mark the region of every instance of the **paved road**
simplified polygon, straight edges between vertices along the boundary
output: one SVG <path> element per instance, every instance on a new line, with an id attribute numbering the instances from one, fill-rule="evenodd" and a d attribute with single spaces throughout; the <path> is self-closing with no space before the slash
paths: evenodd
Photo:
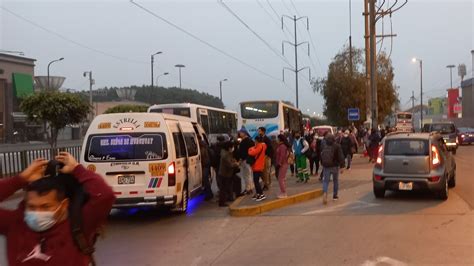
<path id="1" fill-rule="evenodd" d="M 105 238 L 98 243 L 97 257 L 99 265 L 342 265 L 432 265 L 474 265 L 474 214 L 473 210 L 474 196 L 471 166 L 473 162 L 474 146 L 460 147 L 456 156 L 458 168 L 457 175 L 457 187 L 450 191 L 450 198 L 445 202 L 434 199 L 430 194 L 398 193 L 387 193 L 386 199 L 374 199 L 370 179 L 370 166 L 360 160 L 350 172 L 345 173 L 342 178 L 358 185 L 348 187 L 340 193 L 341 199 L 323 206 L 320 199 L 274 211 L 261 216 L 246 218 L 233 218 L 228 216 L 226 210 L 217 208 L 215 204 L 197 200 L 193 201 L 195 209 L 186 216 L 151 210 L 112 213 Z M 0 265 L 5 254 L 0 250 Z"/>

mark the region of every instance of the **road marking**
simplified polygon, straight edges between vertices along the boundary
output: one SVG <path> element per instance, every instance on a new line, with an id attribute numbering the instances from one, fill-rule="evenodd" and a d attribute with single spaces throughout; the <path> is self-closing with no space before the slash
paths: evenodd
<path id="1" fill-rule="evenodd" d="M 375 266 L 381 263 L 382 263 L 394 266 L 406 266 L 407 264 L 401 261 L 391 258 L 384 256 L 383 257 L 379 257 L 375 260 L 374 261 L 370 260 L 365 261 L 362 265 L 363 266 Z"/>
<path id="2" fill-rule="evenodd" d="M 337 211 L 344 208 L 344 207 L 349 206 L 355 204 L 355 206 L 350 206 L 352 207 L 347 208 L 347 210 L 352 210 L 365 208 L 369 208 L 379 206 L 382 204 L 371 203 L 363 201 L 356 201 L 354 202 L 348 202 L 331 207 L 327 208 L 320 209 L 303 213 L 302 215 L 310 215 Z"/>

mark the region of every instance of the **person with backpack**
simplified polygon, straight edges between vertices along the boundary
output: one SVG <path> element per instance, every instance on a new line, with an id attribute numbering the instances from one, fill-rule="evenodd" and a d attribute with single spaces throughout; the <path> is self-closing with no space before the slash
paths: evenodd
<path id="1" fill-rule="evenodd" d="M 256 138 L 255 146 L 250 148 L 248 152 L 250 158 L 247 160 L 251 162 L 253 172 L 253 176 L 254 184 L 256 190 L 256 194 L 251 198 L 257 201 L 261 201 L 267 199 L 260 184 L 260 179 L 262 178 L 262 174 L 264 170 L 265 164 L 265 153 L 267 148 L 264 142 L 264 138 L 258 135 Z"/>
<path id="2" fill-rule="evenodd" d="M 322 149 L 321 156 L 321 160 L 323 167 L 323 204 L 327 204 L 328 190 L 329 182 L 332 175 L 334 185 L 333 194 L 333 199 L 334 201 L 338 200 L 339 173 L 343 174 L 343 169 L 345 165 L 344 157 L 341 146 L 336 142 L 335 136 L 331 134 L 327 134 L 325 138 L 325 144 Z"/>
<path id="3" fill-rule="evenodd" d="M 252 194 L 254 189 L 255 189 L 253 181 L 251 165 L 247 162 L 248 156 L 249 158 L 248 151 L 249 149 L 254 146 L 254 142 L 250 137 L 250 135 L 246 129 L 242 128 L 238 133 L 240 141 L 238 148 L 239 159 L 240 169 L 240 173 L 239 173 L 245 184 L 245 190 L 241 193 L 249 195 Z"/>
<path id="4" fill-rule="evenodd" d="M 301 136 L 300 132 L 296 132 L 295 135 L 295 141 L 293 145 L 293 151 L 295 155 L 296 159 L 296 166 L 298 173 L 298 178 L 297 182 L 305 182 L 305 183 L 309 181 L 309 173 L 307 167 L 307 158 L 309 155 L 309 145 L 307 141 L 302 137 Z"/>
<path id="5" fill-rule="evenodd" d="M 267 190 L 270 188 L 271 184 L 271 173 L 272 159 L 274 155 L 274 152 L 272 142 L 270 138 L 266 135 L 266 128 L 264 127 L 259 127 L 258 130 L 258 135 L 263 138 L 263 140 L 266 146 L 265 159 L 264 169 L 262 174 L 263 182 L 264 180 L 264 185 L 263 190 Z"/>
<path id="6" fill-rule="evenodd" d="M 289 164 L 290 150 L 291 147 L 287 140 L 287 139 L 284 135 L 280 134 L 278 137 L 278 146 L 276 150 L 276 167 L 277 173 L 280 189 L 280 193 L 277 198 L 287 198 L 286 183 L 286 175 L 288 171 Z"/>
<path id="7" fill-rule="evenodd" d="M 48 160 L 40 159 L 35 160 L 19 175 L 12 178 L 0 180 L 0 201 L 4 201 L 19 190 L 24 189 L 26 193 L 23 199 L 15 210 L 0 208 L 0 234 L 5 236 L 7 245 L 7 257 L 9 265 L 75 265 L 80 266 L 95 265 L 92 255 L 94 251 L 93 246 L 99 230 L 104 226 L 115 199 L 114 193 L 111 187 L 105 183 L 103 178 L 79 164 L 71 154 L 62 151 L 55 159 L 63 165 L 58 174 L 45 173 L 45 169 L 49 164 Z M 84 197 L 79 201 L 74 200 L 75 194 L 68 190 L 66 180 L 73 180 L 77 183 L 76 188 L 82 188 Z M 78 223 L 81 227 L 75 227 Z"/>
<path id="8" fill-rule="evenodd" d="M 318 174 L 319 168 L 319 164 L 318 143 L 318 136 L 316 132 L 315 133 L 310 135 L 310 136 L 307 140 L 309 144 L 309 158 L 308 156 L 310 167 L 310 174 L 311 176 L 316 175 Z"/>

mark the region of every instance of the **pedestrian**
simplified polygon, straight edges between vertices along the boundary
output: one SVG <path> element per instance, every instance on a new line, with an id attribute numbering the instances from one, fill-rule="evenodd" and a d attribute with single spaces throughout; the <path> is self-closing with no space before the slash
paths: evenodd
<path id="1" fill-rule="evenodd" d="M 295 141 L 293 145 L 293 151 L 295 155 L 296 159 L 296 168 L 298 172 L 298 178 L 297 182 L 305 182 L 305 183 L 309 181 L 309 173 L 307 167 L 307 157 L 305 154 L 309 149 L 309 145 L 307 141 L 303 138 L 301 136 L 300 132 L 296 132 L 295 135 Z"/>
<path id="2" fill-rule="evenodd" d="M 234 175 L 236 170 L 239 166 L 238 162 L 234 159 L 233 154 L 234 144 L 230 141 L 223 143 L 220 158 L 220 165 L 218 175 L 218 179 L 220 184 L 219 193 L 219 207 L 227 207 L 228 205 L 226 202 L 232 198 L 232 179 Z"/>
<path id="3" fill-rule="evenodd" d="M 321 154 L 324 148 L 326 144 L 326 136 L 330 133 L 327 131 L 325 131 L 322 136 L 322 139 L 320 140 L 319 151 L 319 156 L 321 162 Z M 321 171 L 319 179 L 319 181 L 323 182 L 323 171 L 322 171 Z M 323 168 L 324 171 L 324 166 L 322 166 L 322 162 L 321 165 Z"/>
<path id="4" fill-rule="evenodd" d="M 211 165 L 214 170 L 216 174 L 216 180 L 217 186 L 220 191 L 221 187 L 221 186 L 219 178 L 217 178 L 219 171 L 221 159 L 221 152 L 223 147 L 225 143 L 225 137 L 223 136 L 218 136 L 217 138 L 217 142 L 211 145 L 210 150 Z"/>
<path id="5" fill-rule="evenodd" d="M 238 148 L 239 161 L 240 167 L 240 173 L 239 173 L 245 184 L 245 190 L 241 193 L 249 195 L 253 193 L 255 187 L 253 181 L 251 165 L 247 161 L 248 156 L 248 150 L 255 145 L 250 136 L 248 132 L 244 127 L 238 133 L 240 141 Z"/>
<path id="6" fill-rule="evenodd" d="M 308 157 L 310 169 L 310 174 L 311 176 L 316 175 L 318 174 L 319 168 L 319 157 L 317 143 L 318 145 L 318 137 L 316 133 L 315 131 L 315 133 L 311 135 L 308 139 L 309 147 L 309 157 Z"/>
<path id="7" fill-rule="evenodd" d="M 287 139 L 292 148 L 295 142 L 295 141 L 294 137 L 292 133 L 288 132 Z M 297 175 L 297 170 L 295 166 L 296 159 L 294 162 L 290 164 L 290 166 L 291 176 L 294 177 L 296 173 Z"/>
<path id="8" fill-rule="evenodd" d="M 376 129 L 372 129 L 371 132 L 370 136 L 368 137 L 369 141 L 370 158 L 370 162 L 375 163 L 376 159 L 378 155 L 378 150 L 381 138 L 379 134 Z"/>
<path id="9" fill-rule="evenodd" d="M 266 128 L 264 127 L 259 127 L 258 130 L 258 135 L 263 138 L 263 140 L 266 146 L 265 159 L 264 169 L 262 175 L 264 183 L 263 191 L 264 189 L 265 191 L 269 189 L 271 185 L 271 171 L 272 159 L 274 155 L 273 147 L 272 144 L 271 140 L 266 134 Z"/>
<path id="10" fill-rule="evenodd" d="M 256 138 L 255 146 L 250 148 L 248 152 L 250 156 L 254 158 L 254 162 L 252 164 L 253 175 L 254 181 L 254 185 L 256 190 L 256 194 L 251 198 L 257 201 L 261 201 L 267 199 L 260 184 L 260 180 L 262 176 L 265 166 L 265 153 L 267 148 L 264 142 L 264 138 L 258 135 Z"/>
<path id="11" fill-rule="evenodd" d="M 288 160 L 290 155 L 290 149 L 291 147 L 287 140 L 287 138 L 283 135 L 278 135 L 278 146 L 276 152 L 276 166 L 278 178 L 280 189 L 280 193 L 277 198 L 287 198 L 286 183 L 286 176 L 288 169 L 289 164 Z"/>
<path id="12" fill-rule="evenodd" d="M 214 196 L 212 191 L 211 184 L 211 174 L 210 176 L 211 167 L 210 154 L 209 150 L 210 150 L 209 146 L 207 142 L 202 136 L 198 134 L 197 136 L 198 138 L 200 148 L 201 156 L 202 179 L 202 182 L 204 190 L 205 200 L 211 200 Z"/>
<path id="13" fill-rule="evenodd" d="M 323 204 L 327 204 L 328 190 L 329 182 L 332 175 L 334 185 L 333 192 L 333 200 L 335 201 L 339 199 L 338 195 L 339 179 L 339 173 L 343 174 L 343 169 L 345 165 L 343 152 L 340 145 L 336 141 L 334 135 L 329 134 L 325 137 L 326 143 L 322 150 L 321 160 L 323 167 Z"/>
<path id="14" fill-rule="evenodd" d="M 96 265 L 92 255 L 94 243 L 99 231 L 104 226 L 115 199 L 114 193 L 111 187 L 107 185 L 102 177 L 80 165 L 72 155 L 66 152 L 62 152 L 54 158 L 63 165 L 58 174 L 54 166 L 54 174 L 45 172 L 46 165 L 50 165 L 47 160 L 41 159 L 34 160 L 25 170 L 16 177 L 0 180 L 0 201 L 7 199 L 20 190 L 26 190 L 25 196 L 16 210 L 0 208 L 0 234 L 6 237 L 8 265 L 72 265 L 76 266 Z M 70 194 L 70 189 L 66 180 L 74 181 L 77 186 L 82 186 L 82 196 L 87 195 L 87 201 L 79 201 Z M 72 229 L 79 221 L 82 225 L 73 236 Z M 76 213 L 82 214 L 82 218 L 78 220 L 74 218 Z M 77 240 L 82 240 L 80 248 Z"/>
<path id="15" fill-rule="evenodd" d="M 356 145 L 356 144 L 350 135 L 350 134 L 349 130 L 346 130 L 343 135 L 340 141 L 341 148 L 345 159 L 347 162 L 347 168 L 348 170 L 351 168 L 351 164 L 354 148 Z"/>

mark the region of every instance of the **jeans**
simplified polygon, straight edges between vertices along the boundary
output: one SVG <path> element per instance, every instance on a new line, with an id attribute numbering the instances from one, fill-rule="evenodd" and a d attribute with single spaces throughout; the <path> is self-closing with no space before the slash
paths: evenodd
<path id="1" fill-rule="evenodd" d="M 254 185 L 256 189 L 256 193 L 259 194 L 263 194 L 263 190 L 260 184 L 260 179 L 262 176 L 262 172 L 253 172 L 253 175 Z"/>
<path id="2" fill-rule="evenodd" d="M 328 192 L 328 188 L 330 180 L 332 174 L 334 186 L 333 193 L 333 197 L 337 197 L 338 195 L 338 188 L 339 184 L 338 180 L 339 174 L 339 167 L 324 167 L 323 170 L 323 192 L 326 193 Z"/>
<path id="3" fill-rule="evenodd" d="M 349 153 L 347 154 L 345 154 L 345 159 L 347 163 L 346 167 L 348 170 L 351 166 L 352 159 L 353 155 Z"/>
<path id="4" fill-rule="evenodd" d="M 250 165 L 244 160 L 243 159 L 240 163 L 240 172 L 239 174 L 244 181 L 245 183 L 245 190 L 248 191 L 254 190 L 254 184 L 252 178 L 252 170 Z"/>
<path id="5" fill-rule="evenodd" d="M 316 174 L 318 173 L 319 169 L 319 157 L 315 156 L 317 157 L 311 157 L 309 158 L 310 170 L 311 175 Z M 313 172 L 314 168 L 314 166 L 316 167 L 315 172 Z"/>

